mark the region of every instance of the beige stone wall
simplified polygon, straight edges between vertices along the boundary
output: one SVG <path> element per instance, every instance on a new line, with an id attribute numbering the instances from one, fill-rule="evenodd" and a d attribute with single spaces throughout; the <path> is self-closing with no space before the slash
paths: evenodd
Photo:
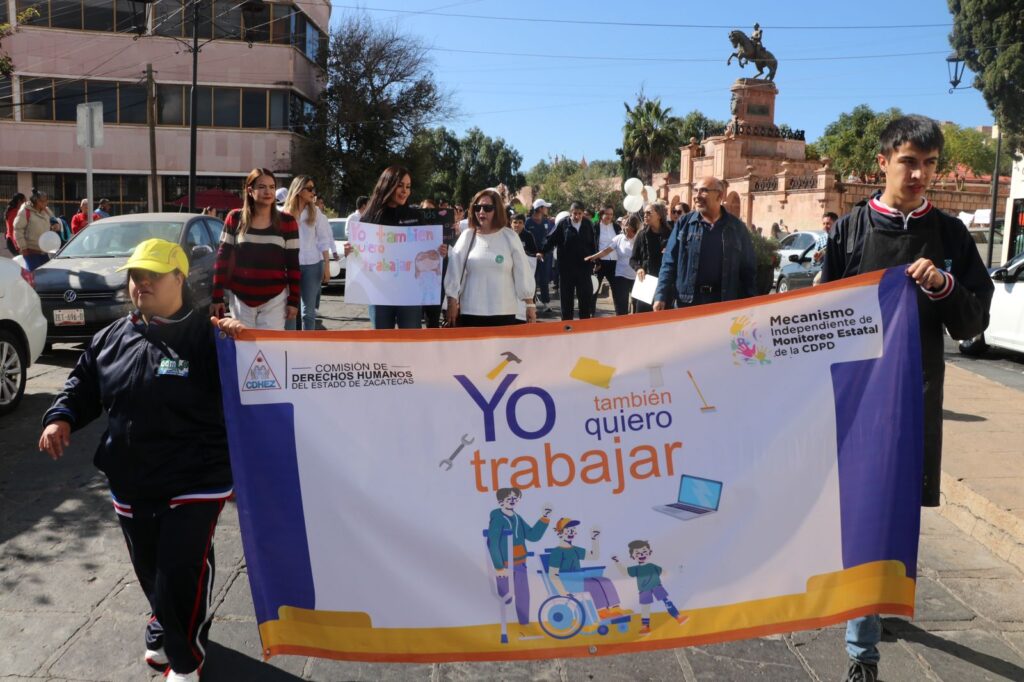
<path id="1" fill-rule="evenodd" d="M 962 212 L 972 212 L 982 209 L 991 208 L 991 199 L 990 186 L 986 184 L 967 185 L 964 191 L 931 188 L 928 193 L 928 197 L 933 204 L 944 211 L 955 216 Z M 859 201 L 870 196 L 876 192 L 884 189 L 884 185 L 876 184 L 846 184 L 842 200 L 840 214 L 847 212 Z M 1009 187 L 1004 184 L 999 187 L 999 194 L 1004 200 L 997 202 L 999 211 L 998 216 L 1002 216 L 1001 210 L 1005 206 L 1005 197 L 1009 197 Z"/>

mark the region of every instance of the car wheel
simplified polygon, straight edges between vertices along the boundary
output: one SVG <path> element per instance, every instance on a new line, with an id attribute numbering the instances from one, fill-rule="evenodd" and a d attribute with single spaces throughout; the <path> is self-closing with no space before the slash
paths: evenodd
<path id="1" fill-rule="evenodd" d="M 12 332 L 5 330 L 0 330 L 0 415 L 12 412 L 21 400 L 24 393 L 27 379 L 27 350 L 22 343 Z"/>
<path id="2" fill-rule="evenodd" d="M 781 277 L 778 282 L 776 289 L 777 293 L 786 293 L 789 289 L 789 285 L 788 281 L 786 277 Z"/>
<path id="3" fill-rule="evenodd" d="M 985 341 L 984 333 L 971 339 L 960 341 L 958 345 L 961 354 L 973 357 L 981 356 L 986 351 L 988 347 Z"/>

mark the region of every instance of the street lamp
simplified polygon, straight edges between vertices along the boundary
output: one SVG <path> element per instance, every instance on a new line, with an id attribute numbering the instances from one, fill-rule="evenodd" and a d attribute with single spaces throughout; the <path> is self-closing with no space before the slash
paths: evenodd
<path id="1" fill-rule="evenodd" d="M 1002 137 L 1001 128 L 997 122 L 995 126 L 996 140 L 995 166 L 992 173 L 991 190 L 991 212 L 990 210 L 987 256 L 987 265 L 991 268 L 993 255 L 996 213 L 998 204 L 998 187 Z M 951 87 L 948 92 L 952 94 L 957 89 L 969 89 L 958 87 L 962 79 L 965 67 L 965 61 L 955 49 L 946 59 L 949 76 L 949 80 Z M 972 57 L 976 55 L 974 48 L 968 50 L 967 54 Z"/>

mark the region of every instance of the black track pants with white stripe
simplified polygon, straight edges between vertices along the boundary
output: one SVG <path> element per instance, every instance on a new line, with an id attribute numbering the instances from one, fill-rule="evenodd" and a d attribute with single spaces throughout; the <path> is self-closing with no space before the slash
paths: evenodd
<path id="1" fill-rule="evenodd" d="M 185 504 L 170 509 L 166 504 L 149 507 L 143 504 L 132 505 L 131 517 L 119 516 L 135 572 L 150 604 L 152 613 L 162 630 L 162 637 L 155 636 L 158 629 L 152 626 L 146 627 L 146 644 L 148 648 L 163 647 L 174 672 L 187 673 L 195 670 L 203 663 L 212 615 L 209 610 L 215 571 L 213 540 L 216 523 L 225 502 L 219 500 Z"/>

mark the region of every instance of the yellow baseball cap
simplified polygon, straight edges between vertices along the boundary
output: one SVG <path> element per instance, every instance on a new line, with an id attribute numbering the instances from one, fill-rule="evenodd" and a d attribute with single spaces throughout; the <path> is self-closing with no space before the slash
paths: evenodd
<path id="1" fill-rule="evenodd" d="M 178 269 L 186 276 L 189 271 L 189 263 L 184 251 L 178 244 L 157 238 L 152 238 L 139 243 L 128 260 L 118 271 L 136 268 L 157 273 L 167 273 Z"/>

